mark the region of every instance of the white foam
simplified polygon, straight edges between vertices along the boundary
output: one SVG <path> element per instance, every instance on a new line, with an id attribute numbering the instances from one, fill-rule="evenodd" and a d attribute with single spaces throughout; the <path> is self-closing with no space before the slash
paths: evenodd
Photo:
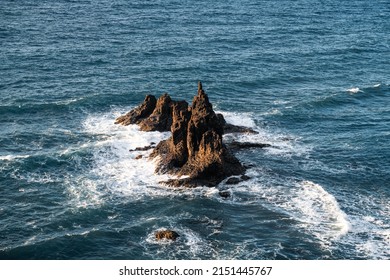
<path id="1" fill-rule="evenodd" d="M 12 161 L 16 159 L 22 159 L 30 157 L 30 155 L 6 155 L 4 156 L 0 156 L 0 160 L 7 161 Z"/>
<path id="2" fill-rule="evenodd" d="M 329 240 L 343 236 L 350 230 L 350 224 L 348 221 L 347 216 L 340 208 L 334 196 L 325 191 L 323 187 L 310 181 L 303 181 L 298 184 L 297 196 L 292 199 L 290 206 L 303 214 L 301 217 L 303 222 L 310 224 L 311 229 L 320 239 Z M 319 231 L 316 230 L 317 227 Z"/>
<path id="3" fill-rule="evenodd" d="M 257 172 L 253 170 L 248 175 L 254 178 L 230 189 L 233 193 L 232 199 L 223 201 L 226 203 L 251 204 L 259 204 L 273 211 L 282 213 L 299 222 L 296 227 L 305 232 L 314 236 L 322 246 L 328 248 L 333 242 L 338 240 L 349 232 L 351 227 L 347 215 L 341 210 L 337 200 L 320 185 L 309 181 L 303 181 L 296 183 L 286 181 L 279 185 L 277 181 L 272 182 L 272 178 L 261 178 L 261 172 Z M 264 183 L 258 181 L 264 179 Z"/>
<path id="4" fill-rule="evenodd" d="M 282 131 L 272 131 L 269 129 L 257 127 L 255 130 L 257 131 L 257 134 L 245 134 L 229 135 L 225 135 L 226 143 L 232 140 L 240 142 L 246 142 L 264 144 L 270 144 L 271 146 L 263 149 L 264 153 L 273 156 L 290 157 L 294 155 L 297 156 L 301 156 L 308 153 L 312 148 L 308 145 L 301 145 L 300 138 L 294 135 L 281 132 Z"/>
<path id="5" fill-rule="evenodd" d="M 32 172 L 26 172 L 24 173 L 17 173 L 12 175 L 12 177 L 16 178 L 19 180 L 24 180 L 29 183 L 35 183 L 44 184 L 57 182 L 61 182 L 61 181 L 57 176 L 57 174 L 48 173 L 46 172 L 42 173 Z M 31 192 L 34 189 L 30 189 Z"/>
<path id="6" fill-rule="evenodd" d="M 356 87 L 348 89 L 347 88 L 347 92 L 354 94 L 355 94 L 361 91 L 360 88 Z"/>
<path id="7" fill-rule="evenodd" d="M 352 227 L 350 233 L 340 240 L 342 243 L 352 247 L 356 250 L 361 257 L 371 259 L 390 259 L 390 206 L 386 197 L 381 198 L 354 193 L 354 196 L 349 198 L 351 210 L 349 217 Z"/>
<path id="8" fill-rule="evenodd" d="M 119 113 L 115 112 L 111 112 L 103 115 L 92 115 L 87 118 L 83 124 L 86 133 L 90 134 L 95 140 L 92 142 L 86 143 L 80 148 L 87 149 L 93 156 L 92 165 L 85 167 L 81 166 L 85 171 L 82 176 L 67 178 L 67 190 L 75 206 L 80 207 L 87 207 L 98 206 L 104 203 L 107 197 L 127 197 L 134 200 L 141 199 L 145 196 L 163 196 L 172 194 L 174 190 L 161 186 L 159 182 L 172 178 L 172 176 L 155 174 L 155 170 L 156 162 L 148 159 L 148 156 L 151 151 L 143 151 L 129 152 L 129 149 L 148 146 L 153 142 L 157 143 L 169 136 L 169 133 L 151 132 L 141 132 L 137 125 L 123 126 L 114 124 L 115 118 Z M 75 150 L 72 148 L 62 151 L 62 154 L 70 153 Z M 135 157 L 143 154 L 143 158 L 136 160 Z"/>
<path id="9" fill-rule="evenodd" d="M 54 103 L 57 105 L 68 105 L 79 101 L 84 99 L 84 97 L 79 97 L 81 98 L 73 98 L 66 100 L 61 100 Z"/>
<path id="10" fill-rule="evenodd" d="M 94 180 L 81 176 L 77 178 L 68 178 L 65 182 L 67 186 L 67 191 L 71 199 L 71 204 L 78 208 L 85 208 L 101 206 L 104 202 L 103 198 L 104 196 L 104 192 L 98 188 L 98 183 Z"/>
<path id="11" fill-rule="evenodd" d="M 270 109 L 270 110 L 262 114 L 263 115 L 283 115 L 281 111 L 279 109 L 273 108 L 275 109 Z"/>
<path id="12" fill-rule="evenodd" d="M 244 126 L 252 128 L 255 128 L 256 126 L 253 115 L 249 113 L 239 113 L 231 112 L 219 111 L 215 113 L 221 113 L 224 117 L 227 123 L 234 124 L 232 125 Z"/>
<path id="13" fill-rule="evenodd" d="M 223 114 L 227 122 L 234 125 L 251 127 L 257 134 L 246 133 L 238 134 L 228 134 L 224 135 L 224 140 L 227 144 L 231 141 L 246 142 L 266 144 L 270 144 L 271 146 L 264 149 L 264 153 L 274 156 L 291 157 L 292 155 L 296 155 L 300 156 L 309 152 L 312 148 L 307 145 L 302 145 L 300 142 L 300 137 L 277 130 L 271 130 L 271 128 L 262 127 L 256 124 L 254 114 L 246 113 L 218 112 Z"/>
<path id="14" fill-rule="evenodd" d="M 15 243 L 10 246 L 0 248 L 0 252 L 2 250 L 12 250 L 21 247 L 27 246 L 31 246 L 37 244 L 46 242 L 67 236 L 84 236 L 90 233 L 99 230 L 96 228 L 87 229 L 79 227 L 81 228 L 68 231 L 61 231 L 54 234 L 50 233 L 47 234 L 41 233 L 28 237 L 27 239 L 18 243 Z"/>

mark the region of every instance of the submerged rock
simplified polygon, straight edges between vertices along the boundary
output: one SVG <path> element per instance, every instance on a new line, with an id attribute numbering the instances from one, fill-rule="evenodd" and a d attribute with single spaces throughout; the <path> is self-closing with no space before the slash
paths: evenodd
<path id="1" fill-rule="evenodd" d="M 224 130 L 225 134 L 230 133 L 241 133 L 254 134 L 258 134 L 258 132 L 249 127 L 233 125 L 233 124 L 226 123 L 224 126 Z"/>
<path id="2" fill-rule="evenodd" d="M 250 177 L 246 175 L 243 175 L 239 178 L 243 181 L 246 181 L 252 179 Z"/>
<path id="3" fill-rule="evenodd" d="M 160 173 L 167 173 L 179 176 L 186 176 L 182 179 L 172 179 L 164 183 L 171 186 L 180 186 L 193 187 L 201 185 L 214 186 L 226 178 L 235 175 L 240 175 L 244 173 L 246 169 L 222 142 L 222 140 L 226 123 L 222 115 L 215 113 L 206 93 L 204 91 L 200 82 L 198 83 L 198 93 L 193 99 L 191 107 L 186 101 L 173 101 L 166 93 L 157 100 L 154 111 L 146 117 L 140 117 L 142 112 L 142 116 L 146 116 L 145 109 L 151 107 L 146 103 L 151 103 L 152 98 L 146 99 L 141 106 L 133 110 L 124 116 L 117 119 L 117 123 L 125 124 L 130 123 L 135 123 L 139 124 L 141 130 L 148 131 L 171 131 L 171 137 L 166 140 L 161 141 L 154 149 L 150 156 L 152 158 L 159 157 L 160 159 L 156 171 Z"/>
<path id="4" fill-rule="evenodd" d="M 228 144 L 229 148 L 233 150 L 245 149 L 252 148 L 264 148 L 271 147 L 271 145 L 270 144 L 262 143 L 244 142 L 232 141 L 232 142 Z"/>
<path id="5" fill-rule="evenodd" d="M 226 199 L 231 197 L 231 193 L 228 191 L 219 191 L 219 195 L 223 198 Z"/>
<path id="6" fill-rule="evenodd" d="M 174 241 L 180 236 L 177 232 L 170 230 L 160 230 L 155 233 L 155 237 L 157 240 L 161 240 L 165 239 Z"/>
<path id="7" fill-rule="evenodd" d="M 241 182 L 241 181 L 240 179 L 236 177 L 231 177 L 233 178 L 229 178 L 226 182 L 227 185 L 235 185 Z"/>

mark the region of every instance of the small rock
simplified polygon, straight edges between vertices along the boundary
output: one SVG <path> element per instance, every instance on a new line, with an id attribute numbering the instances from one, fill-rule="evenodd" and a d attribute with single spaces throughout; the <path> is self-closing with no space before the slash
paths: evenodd
<path id="1" fill-rule="evenodd" d="M 150 146 L 138 147 L 134 149 L 130 149 L 129 151 L 131 152 L 138 151 L 146 151 L 151 149 L 155 147 L 152 145 L 148 145 Z"/>
<path id="2" fill-rule="evenodd" d="M 136 160 L 140 159 L 144 156 L 143 155 L 139 155 L 135 157 Z"/>
<path id="3" fill-rule="evenodd" d="M 244 166 L 246 169 L 254 168 L 256 165 L 252 163 L 245 163 Z"/>
<path id="4" fill-rule="evenodd" d="M 258 132 L 249 127 L 241 126 L 239 126 L 231 124 L 225 122 L 224 125 L 224 132 L 225 134 L 232 133 L 254 134 L 258 134 Z"/>
<path id="5" fill-rule="evenodd" d="M 226 182 L 227 185 L 234 185 L 239 183 L 240 181 L 240 179 L 236 177 L 231 177 L 233 178 L 229 178 Z"/>
<path id="6" fill-rule="evenodd" d="M 240 180 L 246 181 L 252 178 L 246 175 L 242 175 L 240 178 L 242 179 Z"/>
<path id="7" fill-rule="evenodd" d="M 271 147 L 271 145 L 270 144 L 260 143 L 245 142 L 231 141 L 233 142 L 229 143 L 229 148 L 236 150 L 242 149 L 255 148 L 264 148 Z"/>
<path id="8" fill-rule="evenodd" d="M 166 239 L 174 241 L 180 236 L 177 232 L 170 230 L 159 230 L 161 231 L 157 231 L 155 234 L 156 239 L 159 240 Z"/>
<path id="9" fill-rule="evenodd" d="M 220 191 L 219 194 L 222 198 L 229 198 L 231 195 L 229 191 Z"/>

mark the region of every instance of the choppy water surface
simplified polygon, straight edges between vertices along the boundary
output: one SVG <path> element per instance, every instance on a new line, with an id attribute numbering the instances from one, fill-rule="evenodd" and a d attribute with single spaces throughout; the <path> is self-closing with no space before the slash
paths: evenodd
<path id="1" fill-rule="evenodd" d="M 390 93 L 390 3 L 386 1 L 355 0 L 351 1 L 264 1 L 107 1 L 17 1 L 4 0 L 0 12 L 0 259 L 390 259 L 390 109 L 388 100 Z M 231 192 L 229 199 L 220 198 L 217 188 L 171 189 L 158 184 L 169 176 L 154 174 L 154 162 L 145 159 L 135 160 L 136 155 L 149 153 L 127 151 L 169 137 L 167 133 L 141 133 L 136 126 L 114 126 L 115 118 L 135 107 L 149 93 L 157 95 L 168 92 L 176 99 L 192 100 L 199 79 L 215 107 L 231 123 L 249 126 L 258 131 L 258 135 L 226 135 L 224 141 L 238 140 L 272 144 L 271 148 L 242 150 L 237 155 L 243 163 L 253 166 L 246 173 L 252 179 L 234 186 L 221 184 L 217 187 Z M 154 231 L 169 227 L 181 234 L 176 242 L 156 242 Z"/>

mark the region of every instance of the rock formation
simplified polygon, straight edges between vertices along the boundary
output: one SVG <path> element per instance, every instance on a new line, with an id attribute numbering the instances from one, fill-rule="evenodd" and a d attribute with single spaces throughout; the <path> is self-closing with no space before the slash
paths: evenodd
<path id="1" fill-rule="evenodd" d="M 155 233 L 155 237 L 157 240 L 161 240 L 165 239 L 174 241 L 180 236 L 177 232 L 170 230 L 160 230 Z"/>
<path id="2" fill-rule="evenodd" d="M 162 95 L 158 100 L 149 94 L 140 106 L 123 116 L 117 118 L 116 123 L 124 125 L 138 124 L 142 131 L 171 131 L 171 137 L 158 143 L 151 153 L 150 158 L 160 157 L 156 172 L 177 175 L 179 179 L 173 179 L 163 183 L 173 186 L 182 186 L 193 187 L 201 185 L 214 186 L 226 178 L 233 175 L 242 175 L 246 169 L 224 144 L 222 140 L 225 127 L 229 132 L 254 133 L 252 129 L 227 124 L 222 115 L 215 113 L 206 93 L 205 93 L 199 81 L 197 94 L 193 99 L 191 107 L 186 101 L 174 101 L 166 94 Z M 138 148 L 144 151 L 152 146 Z M 252 146 L 247 143 L 243 146 Z"/>
<path id="3" fill-rule="evenodd" d="M 172 124 L 172 115 L 171 108 L 173 103 L 169 95 L 165 93 L 157 100 L 156 105 L 151 115 L 144 119 L 139 122 L 140 128 L 144 131 L 169 131 Z"/>
<path id="4" fill-rule="evenodd" d="M 147 95 L 144 101 L 140 106 L 126 114 L 116 119 L 115 124 L 120 124 L 124 125 L 137 124 L 142 120 L 150 116 L 155 108 L 157 102 L 156 98 L 152 95 Z"/>

